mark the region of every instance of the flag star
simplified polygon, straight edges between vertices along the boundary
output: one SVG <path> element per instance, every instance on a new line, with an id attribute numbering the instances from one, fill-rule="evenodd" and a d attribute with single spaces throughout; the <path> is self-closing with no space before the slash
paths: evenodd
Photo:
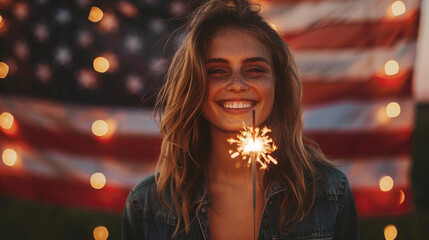
<path id="1" fill-rule="evenodd" d="M 44 24 L 40 23 L 36 23 L 33 31 L 36 38 L 39 42 L 43 42 L 46 41 L 49 36 L 49 32 L 47 26 Z"/>
<path id="2" fill-rule="evenodd" d="M 185 13 L 186 9 L 186 8 L 185 4 L 181 1 L 174 1 L 170 4 L 169 8 L 170 14 L 177 17 L 177 16 L 181 16 Z"/>
<path id="3" fill-rule="evenodd" d="M 164 72 L 165 70 L 166 65 L 166 61 L 163 59 L 156 58 L 152 60 L 150 64 L 150 69 L 154 72 L 158 74 Z"/>
<path id="4" fill-rule="evenodd" d="M 63 65 L 69 65 L 71 60 L 71 53 L 69 49 L 65 47 L 58 47 L 55 51 L 55 60 L 58 64 Z"/>
<path id="5" fill-rule="evenodd" d="M 154 19 L 150 24 L 150 28 L 157 34 L 158 34 L 162 33 L 165 29 L 165 26 L 163 22 L 159 19 Z"/>
<path id="6" fill-rule="evenodd" d="M 91 33 L 89 31 L 83 30 L 84 31 L 80 31 L 77 36 L 77 42 L 84 48 L 86 48 L 91 45 L 93 41 L 93 37 Z"/>
<path id="7" fill-rule="evenodd" d="M 43 64 L 38 64 L 36 67 L 35 73 L 37 78 L 42 82 L 45 83 L 50 79 L 52 75 L 52 71 L 50 65 L 45 63 Z"/>
<path id="8" fill-rule="evenodd" d="M 144 88 L 144 86 L 142 82 L 141 78 L 135 75 L 129 75 L 126 79 L 126 87 L 130 93 L 137 94 L 142 92 Z"/>
<path id="9" fill-rule="evenodd" d="M 23 41 L 17 41 L 14 46 L 13 50 L 14 54 L 18 59 L 23 60 L 27 58 L 29 53 L 29 51 L 27 43 Z"/>
<path id="10" fill-rule="evenodd" d="M 62 9 L 58 9 L 55 15 L 55 20 L 56 20 L 61 24 L 63 25 L 66 24 L 71 21 L 71 14 L 69 10 L 60 8 Z"/>
<path id="11" fill-rule="evenodd" d="M 89 89 L 93 89 L 97 87 L 97 79 L 94 72 L 91 70 L 85 69 L 81 69 L 76 76 L 79 84 L 83 87 Z"/>
<path id="12" fill-rule="evenodd" d="M 21 2 L 17 2 L 14 7 L 13 12 L 16 18 L 21 21 L 28 17 L 29 13 L 29 8 L 27 3 Z"/>
<path id="13" fill-rule="evenodd" d="M 140 50 L 141 50 L 142 46 L 142 42 L 140 38 L 139 37 L 134 35 L 129 35 L 131 36 L 127 36 L 124 40 L 125 44 L 125 48 L 131 52 L 131 53 L 135 53 Z"/>

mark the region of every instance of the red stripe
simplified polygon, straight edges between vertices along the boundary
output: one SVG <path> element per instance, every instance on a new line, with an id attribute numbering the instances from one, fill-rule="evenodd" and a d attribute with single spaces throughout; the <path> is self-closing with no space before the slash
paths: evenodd
<path id="1" fill-rule="evenodd" d="M 89 183 L 76 180 L 62 179 L 51 179 L 46 177 L 36 176 L 23 172 L 19 174 L 13 175 L 7 172 L 2 172 L 0 167 L 0 193 L 33 201 L 67 206 L 87 208 L 120 213 L 124 206 L 125 201 L 130 189 L 107 184 L 104 188 L 98 190 L 91 187 Z"/>
<path id="2" fill-rule="evenodd" d="M 88 129 L 88 134 L 82 134 L 65 129 L 61 131 L 41 128 L 25 124 L 18 124 L 18 132 L 12 135 L 8 135 L 0 133 L 0 140 L 4 139 L 9 142 L 12 140 L 24 142 L 36 149 L 53 149 L 68 153 L 75 155 L 81 155 L 112 158 L 121 161 L 125 159 L 135 161 L 155 161 L 158 157 L 160 151 L 161 139 L 157 136 L 127 135 L 114 135 L 109 139 L 105 139 L 99 138 L 94 135 Z"/>
<path id="3" fill-rule="evenodd" d="M 325 103 L 339 100 L 356 99 L 368 100 L 392 98 L 407 97 L 412 96 L 412 70 L 405 70 L 404 71 L 392 76 L 382 75 L 375 75 L 369 79 L 365 80 L 359 79 L 342 79 L 341 82 L 328 82 L 322 79 L 303 79 L 303 102 L 306 106 L 322 104 Z"/>
<path id="4" fill-rule="evenodd" d="M 379 189 L 370 189 L 366 188 L 362 189 L 352 189 L 359 217 L 391 216 L 407 214 L 411 212 L 412 200 L 412 196 L 409 189 L 407 188 L 395 188 L 387 192 L 383 192 Z M 401 196 L 400 189 L 404 192 L 405 197 L 404 201 L 400 203 Z"/>
<path id="5" fill-rule="evenodd" d="M 76 181 L 64 179 L 51 179 L 44 177 L 30 175 L 23 173 L 15 175 L 3 172 L 0 176 L 0 193 L 33 201 L 59 205 L 101 210 L 110 212 L 121 213 L 128 195 L 130 188 L 124 188 L 107 184 L 104 188 L 98 190 L 91 188 L 88 182 Z M 399 205 L 400 197 L 399 189 L 394 189 L 389 192 L 383 192 L 378 189 L 366 189 L 352 189 L 356 204 L 357 209 L 360 217 L 395 215 L 409 213 L 411 204 L 411 196 L 409 190 L 405 188 L 401 189 L 405 194 L 405 201 Z"/>
<path id="6" fill-rule="evenodd" d="M 315 132 L 306 131 L 305 135 L 314 140 L 318 143 L 328 158 L 333 159 L 362 158 L 368 158 L 392 156 L 409 155 L 411 154 L 411 139 L 412 129 L 399 129 L 393 130 L 359 131 L 325 131 Z"/>
<path id="7" fill-rule="evenodd" d="M 400 40 L 407 39 L 417 39 L 419 18 L 419 11 L 417 10 L 405 19 L 401 19 L 401 21 L 385 21 L 369 22 L 339 23 L 337 21 L 326 19 L 309 29 L 301 30 L 297 32 L 284 33 L 283 37 L 290 45 L 292 49 L 312 49 L 343 48 L 363 48 L 379 46 L 391 46 L 395 44 Z"/>
<path id="8" fill-rule="evenodd" d="M 20 125 L 20 134 L 13 136 L 12 139 L 4 135 L 0 134 L 0 140 L 10 143 L 14 140 L 18 142 L 22 141 L 26 144 L 39 149 L 53 149 L 74 155 L 84 155 L 97 157 L 107 157 L 122 161 L 126 159 L 128 161 L 156 161 L 159 154 L 161 139 L 156 137 L 136 136 L 114 136 L 110 140 L 103 142 L 99 141 L 88 133 L 88 135 L 82 135 L 66 131 L 62 132 L 53 131 L 30 126 Z M 391 130 L 357 131 L 305 131 L 306 135 L 318 142 L 329 158 L 346 158 L 387 156 L 398 155 L 409 155 L 410 151 L 411 129 L 393 129 Z"/>

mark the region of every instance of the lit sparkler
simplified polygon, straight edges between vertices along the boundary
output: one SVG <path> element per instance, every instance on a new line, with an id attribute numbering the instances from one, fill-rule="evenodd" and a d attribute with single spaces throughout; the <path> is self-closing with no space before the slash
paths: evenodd
<path id="1" fill-rule="evenodd" d="M 237 139 L 226 139 L 231 144 L 237 143 L 237 151 L 230 150 L 231 158 L 235 158 L 241 155 L 243 160 L 247 160 L 247 165 L 250 166 L 252 162 L 252 158 L 255 157 L 255 160 L 261 165 L 261 169 L 266 169 L 270 163 L 277 164 L 277 160 L 270 155 L 270 154 L 278 148 L 273 142 L 272 138 L 270 138 L 267 134 L 272 131 L 268 127 L 264 127 L 261 129 L 257 127 L 252 127 L 246 126 L 243 122 L 243 129 L 237 137 Z"/>

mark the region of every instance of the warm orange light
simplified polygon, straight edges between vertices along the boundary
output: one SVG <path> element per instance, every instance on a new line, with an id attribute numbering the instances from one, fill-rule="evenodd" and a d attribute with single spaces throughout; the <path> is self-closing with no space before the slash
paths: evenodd
<path id="1" fill-rule="evenodd" d="M 394 184 L 393 179 L 389 176 L 385 176 L 380 179 L 379 184 L 381 191 L 382 191 L 386 192 L 391 190 L 392 189 Z"/>
<path id="2" fill-rule="evenodd" d="M 106 183 L 106 179 L 103 173 L 98 172 L 93 174 L 92 174 L 90 178 L 90 183 L 92 187 L 96 189 L 100 189 L 104 187 Z"/>
<path id="3" fill-rule="evenodd" d="M 405 198 L 405 194 L 401 189 L 400 192 L 399 205 L 400 205 L 404 202 Z"/>
<path id="4" fill-rule="evenodd" d="M 401 109 L 400 105 L 396 102 L 390 102 L 386 107 L 386 114 L 389 118 L 393 118 L 399 116 L 401 111 Z"/>
<path id="5" fill-rule="evenodd" d="M 395 226 L 391 224 L 387 225 L 384 229 L 384 235 L 386 240 L 394 240 L 397 236 L 397 230 Z"/>
<path id="6" fill-rule="evenodd" d="M 92 127 L 92 131 L 94 135 L 99 136 L 103 136 L 107 134 L 109 130 L 109 126 L 107 122 L 103 120 L 97 120 L 93 122 Z"/>
<path id="7" fill-rule="evenodd" d="M 2 16 L 0 14 L 0 25 L 2 22 Z"/>
<path id="8" fill-rule="evenodd" d="M 102 57 L 98 57 L 94 59 L 93 64 L 94 69 L 98 72 L 102 73 L 106 72 L 109 68 L 110 66 L 109 62 L 106 58 Z"/>
<path id="9" fill-rule="evenodd" d="M 106 227 L 102 226 L 97 226 L 99 227 L 94 228 L 93 233 L 94 239 L 97 240 L 105 240 L 107 239 L 109 234 L 108 235 L 108 231 Z"/>
<path id="10" fill-rule="evenodd" d="M 14 122 L 14 118 L 13 115 L 8 112 L 4 112 L 0 114 L 0 127 L 4 129 L 11 129 Z"/>
<path id="11" fill-rule="evenodd" d="M 2 157 L 3 163 L 8 166 L 14 166 L 17 160 L 17 154 L 15 150 L 11 149 L 5 149 L 3 152 Z"/>
<path id="12" fill-rule="evenodd" d="M 399 71 L 399 65 L 397 61 L 394 60 L 390 60 L 386 62 L 384 68 L 386 75 L 390 75 L 389 76 L 397 74 Z"/>
<path id="13" fill-rule="evenodd" d="M 93 6 L 90 11 L 88 18 L 90 21 L 95 22 L 99 22 L 103 17 L 103 12 L 100 8 Z"/>
<path id="14" fill-rule="evenodd" d="M 0 62 L 0 78 L 5 78 L 7 75 L 9 71 L 9 66 L 5 63 L 4 62 Z"/>
<path id="15" fill-rule="evenodd" d="M 402 15 L 404 14 L 406 10 L 406 6 L 405 6 L 404 2 L 400 1 L 395 1 L 392 5 L 391 7 L 393 15 L 396 16 Z"/>

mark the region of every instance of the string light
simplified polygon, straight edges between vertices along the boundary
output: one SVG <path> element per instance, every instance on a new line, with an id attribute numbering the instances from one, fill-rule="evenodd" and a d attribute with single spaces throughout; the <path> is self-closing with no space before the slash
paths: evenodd
<path id="1" fill-rule="evenodd" d="M 391 224 L 387 225 L 384 229 L 384 235 L 386 240 L 394 240 L 397 236 L 397 230 L 395 226 Z"/>
<path id="2" fill-rule="evenodd" d="M 98 72 L 103 73 L 107 71 L 109 69 L 110 65 L 109 61 L 106 58 L 102 57 L 98 57 L 94 59 L 93 64 L 94 69 Z"/>
<path id="3" fill-rule="evenodd" d="M 5 149 L 3 152 L 2 157 L 3 163 L 8 166 L 14 166 L 17 160 L 17 154 L 15 150 L 11 149 Z"/>
<path id="4" fill-rule="evenodd" d="M 103 120 L 97 120 L 93 122 L 92 127 L 92 131 L 94 135 L 99 136 L 104 136 L 108 133 L 109 129 L 109 126 L 107 122 Z"/>
<path id="5" fill-rule="evenodd" d="M 406 6 L 405 6 L 404 2 L 400 1 L 394 1 L 396 2 L 392 3 L 391 7 L 392 13 L 394 16 L 399 16 L 404 14 L 406 10 Z"/>
<path id="6" fill-rule="evenodd" d="M 397 61 L 393 60 L 390 60 L 386 62 L 384 67 L 385 73 L 385 74 L 390 76 L 393 75 L 397 74 L 399 71 L 399 65 Z"/>
<path id="7" fill-rule="evenodd" d="M 400 105 L 396 102 L 390 102 L 386 107 L 386 115 L 390 118 L 394 118 L 399 116 L 401 111 L 401 109 Z"/>
<path id="8" fill-rule="evenodd" d="M 382 191 L 386 192 L 391 190 L 392 189 L 394 184 L 393 179 L 389 176 L 385 176 L 380 179 L 379 184 L 381 191 Z"/>
<path id="9" fill-rule="evenodd" d="M 107 239 L 109 234 L 107 228 L 103 226 L 99 226 L 95 228 L 94 227 L 93 233 L 94 239 L 97 240 L 105 240 Z"/>
<path id="10" fill-rule="evenodd" d="M 88 18 L 90 21 L 95 22 L 99 22 L 103 17 L 103 12 L 100 8 L 93 6 L 90 11 Z"/>
<path id="11" fill-rule="evenodd" d="M 9 66 L 5 63 L 4 62 L 0 62 L 0 78 L 5 78 L 7 75 L 9 71 Z"/>
<path id="12" fill-rule="evenodd" d="M 13 115 L 8 112 L 4 112 L 0 114 L 0 127 L 7 130 L 7 129 L 11 129 L 14 122 L 14 118 Z"/>
<path id="13" fill-rule="evenodd" d="M 106 179 L 103 173 L 99 172 L 95 172 L 97 173 L 92 174 L 90 178 L 90 182 L 91 186 L 95 189 L 100 189 L 104 187 L 106 183 Z"/>

